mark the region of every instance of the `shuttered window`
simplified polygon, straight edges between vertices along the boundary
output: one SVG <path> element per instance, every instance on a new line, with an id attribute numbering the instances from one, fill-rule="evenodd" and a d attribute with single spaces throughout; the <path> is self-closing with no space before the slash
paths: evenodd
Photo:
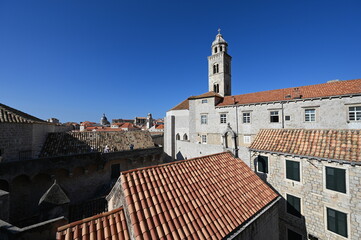
<path id="1" fill-rule="evenodd" d="M 268 157 L 264 156 L 258 156 L 257 163 L 258 161 L 258 172 L 268 173 Z"/>
<path id="2" fill-rule="evenodd" d="M 287 239 L 290 240 L 302 240 L 302 235 L 299 234 L 289 229 L 288 228 L 287 235 L 288 235 Z"/>
<path id="3" fill-rule="evenodd" d="M 347 214 L 344 213 L 330 208 L 327 208 L 327 229 L 342 236 L 347 237 L 348 233 L 347 228 Z"/>
<path id="4" fill-rule="evenodd" d="M 337 191 L 342 193 L 346 193 L 346 177 L 345 173 L 346 173 L 345 169 L 336 168 L 330 167 L 326 167 L 326 188 L 332 190 Z"/>
<path id="5" fill-rule="evenodd" d="M 292 195 L 287 194 L 287 212 L 295 216 L 300 217 L 301 217 L 301 199 Z"/>
<path id="6" fill-rule="evenodd" d="M 292 180 L 296 181 L 300 181 L 300 163 L 296 161 L 286 160 L 286 178 Z"/>

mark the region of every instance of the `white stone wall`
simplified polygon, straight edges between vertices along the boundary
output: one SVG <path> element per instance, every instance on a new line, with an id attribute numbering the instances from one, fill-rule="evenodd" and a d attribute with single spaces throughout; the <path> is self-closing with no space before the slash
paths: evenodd
<path id="1" fill-rule="evenodd" d="M 219 153 L 224 151 L 223 146 L 219 145 L 206 144 L 202 144 L 194 143 L 187 141 L 178 140 L 177 142 L 176 140 L 176 159 L 179 160 L 187 159 L 204 156 L 212 154 Z"/>
<path id="2" fill-rule="evenodd" d="M 189 100 L 189 110 L 176 110 L 167 112 L 167 116 L 171 115 L 175 115 L 175 134 L 180 133 L 188 132 L 190 137 L 190 142 L 195 143 L 200 142 L 200 136 L 206 134 L 210 144 L 217 145 L 222 145 L 222 139 L 221 135 L 227 127 L 226 123 L 220 123 L 220 114 L 224 113 L 227 114 L 227 121 L 235 132 L 238 132 L 238 144 L 240 148 L 239 152 L 245 162 L 249 164 L 250 160 L 246 149 L 251 143 L 244 143 L 244 136 L 250 137 L 252 142 L 260 129 L 274 128 L 278 129 L 284 127 L 284 128 L 317 129 L 361 129 L 361 121 L 353 122 L 348 122 L 348 107 L 354 105 L 361 104 L 361 96 L 352 96 L 354 97 L 333 98 L 310 100 L 304 100 L 292 101 L 284 103 L 267 103 L 263 104 L 239 106 L 215 107 L 216 103 L 216 98 L 212 97 L 208 98 Z M 316 122 L 305 122 L 305 109 L 316 109 Z M 279 111 L 279 123 L 270 123 L 270 111 Z M 243 123 L 243 112 L 251 112 L 251 123 Z M 165 135 L 165 142 L 170 142 L 169 127 L 166 122 L 165 131 L 169 133 Z M 201 114 L 207 115 L 208 124 L 201 124 Z M 290 116 L 290 120 L 286 122 L 284 116 Z M 207 99 L 207 103 L 202 103 L 202 99 Z M 166 153 L 170 152 L 167 146 L 165 149 Z"/>
<path id="3" fill-rule="evenodd" d="M 165 125 L 164 132 L 164 152 L 170 156 L 174 158 L 175 156 L 175 141 L 176 134 L 180 134 L 180 139 L 183 139 L 184 134 L 186 134 L 189 140 L 190 135 L 189 132 L 189 111 L 187 110 L 174 110 L 172 111 L 168 111 L 164 120 Z"/>
<path id="4" fill-rule="evenodd" d="M 282 239 L 286 239 L 286 233 L 288 228 L 301 234 L 306 232 L 320 239 L 360 239 L 361 233 L 361 205 L 360 201 L 361 197 L 361 166 L 351 166 L 351 164 L 341 164 L 334 162 L 321 161 L 291 157 L 287 157 L 283 155 L 269 154 L 260 154 L 264 156 L 268 156 L 269 170 L 269 174 L 260 174 L 283 198 L 283 204 L 280 204 L 280 228 Z M 346 169 L 346 194 L 326 189 L 325 176 L 325 166 Z M 347 214 L 348 238 L 345 238 L 327 229 L 327 222 L 326 207 L 334 209 L 343 212 Z M 286 194 L 290 194 L 295 196 L 301 198 L 301 208 L 302 218 L 296 217 L 286 212 L 286 207 L 285 202 Z M 286 179 L 285 164 L 286 159 L 300 162 L 301 182 Z M 256 170 L 256 158 L 258 153 L 252 152 L 252 168 Z"/>

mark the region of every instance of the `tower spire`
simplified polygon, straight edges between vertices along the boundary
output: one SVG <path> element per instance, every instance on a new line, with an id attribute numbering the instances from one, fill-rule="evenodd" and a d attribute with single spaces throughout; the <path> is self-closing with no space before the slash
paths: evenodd
<path id="1" fill-rule="evenodd" d="M 223 96 L 227 96 L 231 95 L 231 56 L 227 54 L 228 48 L 228 43 L 226 42 L 221 34 L 221 30 L 222 29 L 218 28 L 218 33 L 215 38 L 215 39 L 212 43 L 211 50 L 212 48 L 212 55 L 208 57 L 209 73 L 209 91 L 213 91 Z"/>

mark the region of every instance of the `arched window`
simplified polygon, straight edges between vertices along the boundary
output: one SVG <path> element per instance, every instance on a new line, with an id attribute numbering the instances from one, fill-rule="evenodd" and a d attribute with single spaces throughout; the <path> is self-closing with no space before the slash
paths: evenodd
<path id="1" fill-rule="evenodd" d="M 221 45 L 220 48 L 220 52 L 223 50 Z"/>
<path id="2" fill-rule="evenodd" d="M 217 53 L 217 47 L 214 48 L 214 53 Z"/>
<path id="3" fill-rule="evenodd" d="M 183 136 L 183 140 L 186 140 L 184 141 L 188 140 L 188 138 L 187 134 L 184 134 Z"/>
<path id="4" fill-rule="evenodd" d="M 213 74 L 220 72 L 219 71 L 219 64 L 214 64 L 213 67 Z"/>
<path id="5" fill-rule="evenodd" d="M 180 135 L 178 134 L 176 134 L 176 140 L 180 140 Z"/>
<path id="6" fill-rule="evenodd" d="M 214 84 L 214 91 L 215 93 L 219 93 L 219 84 Z"/>

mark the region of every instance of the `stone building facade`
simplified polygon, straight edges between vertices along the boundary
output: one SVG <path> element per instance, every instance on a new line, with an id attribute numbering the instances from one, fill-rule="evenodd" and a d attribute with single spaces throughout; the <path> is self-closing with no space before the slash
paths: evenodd
<path id="1" fill-rule="evenodd" d="M 360 203 L 361 195 L 360 189 L 361 185 L 361 155 L 360 151 L 361 143 L 361 130 L 317 130 L 283 129 L 274 130 L 261 130 L 250 147 L 251 153 L 252 169 L 278 192 L 282 197 L 279 210 L 281 239 L 313 239 L 359 239 L 361 235 L 361 207 Z"/>
<path id="2" fill-rule="evenodd" d="M 239 95 L 229 96 L 230 92 L 214 91 L 213 86 L 215 77 L 213 73 L 213 68 L 209 67 L 209 86 L 210 92 L 196 96 L 189 97 L 166 113 L 164 147 L 166 153 L 173 159 L 182 159 L 216 153 L 221 149 L 233 148 L 241 159 L 250 164 L 250 158 L 248 148 L 260 129 L 267 128 L 281 129 L 285 128 L 326 129 L 361 129 L 361 79 L 342 81 L 332 81 L 322 84 L 266 91 Z M 213 66 L 216 62 L 222 66 L 231 61 L 231 58 L 209 58 L 209 66 Z M 236 145 L 230 145 L 230 135 L 226 136 L 227 141 L 223 140 L 230 127 L 237 137 Z M 231 85 L 230 72 L 229 77 L 224 74 L 217 75 L 217 81 L 223 81 L 222 86 L 226 84 Z M 212 45 L 212 56 L 216 56 L 219 52 L 215 53 L 214 49 L 218 40 L 218 35 Z M 224 44 L 223 40 L 219 42 Z"/>
<path id="3" fill-rule="evenodd" d="M 53 132 L 63 132 L 71 130 L 71 126 L 65 126 L 53 123 L 49 123 L 30 115 L 0 103 L 0 162 L 5 162 L 31 159 L 39 157 L 39 155 L 48 133 Z"/>

